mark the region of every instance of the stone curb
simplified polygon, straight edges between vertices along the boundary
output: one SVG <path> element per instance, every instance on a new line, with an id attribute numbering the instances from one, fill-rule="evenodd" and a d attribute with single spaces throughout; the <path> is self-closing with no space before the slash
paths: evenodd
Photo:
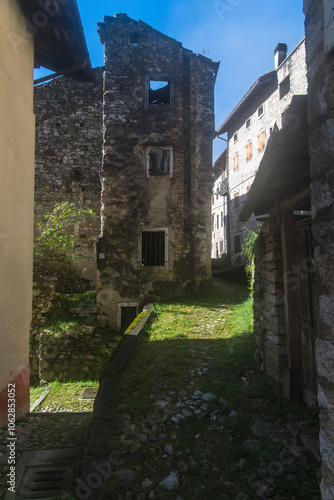
<path id="1" fill-rule="evenodd" d="M 95 399 L 92 426 L 88 440 L 84 458 L 81 469 L 80 477 L 77 481 L 76 498 L 81 499 L 87 499 L 94 498 L 94 500 L 100 499 L 106 482 L 110 475 L 111 465 L 109 461 L 110 441 L 115 433 L 113 418 L 117 403 L 118 389 L 121 382 L 124 369 L 138 338 L 143 328 L 153 313 L 153 305 L 146 305 L 143 310 L 146 314 L 140 318 L 140 314 L 128 328 L 125 338 L 116 351 L 116 355 L 109 361 L 101 375 L 99 388 Z"/>
<path id="2" fill-rule="evenodd" d="M 49 393 L 50 392 L 50 388 L 48 387 L 36 401 L 30 407 L 29 413 L 31 413 L 39 406 Z"/>

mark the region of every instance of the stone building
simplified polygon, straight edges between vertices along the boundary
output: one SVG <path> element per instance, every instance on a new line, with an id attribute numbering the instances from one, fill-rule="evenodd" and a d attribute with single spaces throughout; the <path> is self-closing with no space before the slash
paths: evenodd
<path id="1" fill-rule="evenodd" d="M 0 204 L 1 208 L 0 235 L 0 320 L 1 342 L 0 365 L 0 426 L 4 426 L 9 420 L 13 427 L 13 418 L 23 417 L 29 410 L 29 332 L 31 319 L 32 293 L 33 215 L 34 191 L 34 158 L 35 124 L 33 109 L 33 68 L 39 64 L 53 71 L 61 71 L 65 68 L 73 68 L 73 76 L 86 80 L 91 78 L 91 67 L 76 1 L 61 4 L 32 0 L 21 2 L 14 0 L 1 0 L 0 5 L 0 101 L 1 105 L 0 126 L 0 181 L 1 191 Z"/>
<path id="2" fill-rule="evenodd" d="M 314 314 L 312 256 L 311 205 L 308 144 L 307 109 L 307 96 L 295 96 L 288 109 L 289 119 L 287 123 L 283 121 L 282 130 L 272 132 L 255 178 L 239 216 L 242 222 L 246 222 L 252 214 L 263 222 L 263 236 L 262 247 L 257 249 L 256 271 L 254 289 L 254 328 L 257 342 L 263 358 L 263 367 L 276 392 L 288 398 L 295 397 L 301 394 L 308 405 L 315 405 L 317 401 L 315 351 L 316 328 Z"/>
<path id="3" fill-rule="evenodd" d="M 92 209 L 98 217 L 94 219 L 84 219 L 78 222 L 74 230 L 80 241 L 80 252 L 92 258 L 79 260 L 77 264 L 81 269 L 83 277 L 89 279 L 92 283 L 96 283 L 96 243 L 100 233 L 100 202 L 101 186 L 99 174 L 102 160 L 102 138 L 103 68 L 94 68 L 92 82 L 69 79 L 65 76 L 34 87 L 34 110 L 36 118 L 35 188 L 35 222 L 43 222 L 45 215 L 52 212 L 55 204 L 66 200 L 79 208 Z"/>
<path id="4" fill-rule="evenodd" d="M 333 244 L 334 236 L 333 223 L 334 215 L 334 52 L 333 2 L 325 0 L 304 0 L 307 69 L 309 88 L 308 114 L 309 134 L 310 165 L 312 213 L 312 226 L 314 261 L 314 291 L 315 313 L 318 336 L 315 353 L 316 357 L 318 380 L 318 401 L 320 409 L 320 448 L 322 459 L 322 474 L 321 491 L 323 500 L 334 499 L 334 314 L 334 280 L 333 276 L 334 262 Z"/>
<path id="5" fill-rule="evenodd" d="M 251 213 L 264 218 L 264 228 L 263 255 L 258 254 L 255 282 L 254 312 L 257 341 L 263 356 L 263 366 L 278 392 L 288 397 L 293 397 L 301 393 L 307 403 L 318 405 L 320 416 L 320 451 L 322 462 L 322 478 L 320 487 L 323 500 L 334 499 L 334 405 L 334 331 L 333 312 L 334 306 L 333 251 L 334 181 L 333 177 L 334 161 L 333 139 L 334 135 L 334 38 L 333 5 L 326 0 L 304 0 L 308 89 L 307 104 L 299 97 L 292 100 L 282 130 L 273 133 L 255 179 L 240 214 L 241 220 L 246 220 Z"/>
<path id="6" fill-rule="evenodd" d="M 227 149 L 226 149 L 215 162 L 213 166 L 213 178 L 214 182 L 213 187 L 213 191 L 211 203 L 211 229 L 212 233 L 211 250 L 211 258 L 216 259 L 228 254 L 227 243 L 227 164 Z"/>
<path id="7" fill-rule="evenodd" d="M 211 282 L 210 245 L 210 201 L 212 186 L 211 170 L 212 160 L 212 141 L 214 133 L 214 83 L 219 64 L 183 48 L 179 42 L 157 31 L 141 21 L 134 21 L 124 14 L 118 14 L 113 17 L 105 17 L 104 22 L 99 24 L 99 35 L 105 47 L 104 105 L 104 131 L 102 176 L 102 235 L 98 245 L 99 290 L 98 301 L 101 321 L 119 328 L 125 319 L 134 314 L 139 304 L 164 297 L 209 291 Z"/>
<path id="8" fill-rule="evenodd" d="M 229 250 L 230 262 L 232 266 L 240 264 L 239 260 L 234 260 L 233 256 L 240 252 L 245 235 L 242 229 L 243 225 L 250 229 L 255 229 L 257 224 L 253 215 L 246 224 L 240 224 L 239 217 L 240 210 L 256 174 L 265 151 L 268 140 L 272 132 L 282 127 L 284 114 L 291 102 L 293 96 L 307 94 L 307 86 L 305 52 L 305 40 L 303 39 L 287 57 L 287 46 L 280 42 L 275 49 L 274 54 L 275 69 L 259 78 L 252 86 L 234 109 L 218 129 L 217 136 L 227 133 L 228 144 L 227 165 L 227 189 L 226 194 L 228 231 L 226 231 L 227 241 L 217 242 L 218 246 Z M 212 213 L 216 210 L 216 204 L 212 204 Z M 225 237 L 223 231 L 219 238 Z"/>

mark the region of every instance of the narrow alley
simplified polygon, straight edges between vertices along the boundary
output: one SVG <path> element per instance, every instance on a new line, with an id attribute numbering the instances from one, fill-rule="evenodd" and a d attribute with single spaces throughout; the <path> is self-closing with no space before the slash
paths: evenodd
<path id="1" fill-rule="evenodd" d="M 213 297 L 204 301 L 157 305 L 155 318 L 146 332 L 140 339 L 126 368 L 120 390 L 115 419 L 117 434 L 111 443 L 109 477 L 108 484 L 102 498 L 143 500 L 150 499 L 192 500 L 197 499 L 231 499 L 242 500 L 266 498 L 279 499 L 320 499 L 316 476 L 318 452 L 317 447 L 317 415 L 299 402 L 290 402 L 277 398 L 266 384 L 254 357 L 255 347 L 251 327 L 251 303 L 246 289 L 236 284 L 217 282 Z"/>
<path id="2" fill-rule="evenodd" d="M 39 409 L 17 425 L 19 458 L 24 459 L 26 453 L 51 450 L 76 450 L 76 457 L 70 468 L 71 479 L 60 498 L 75 499 L 128 500 L 167 499 L 180 500 L 211 499 L 241 500 L 269 498 L 277 500 L 292 499 L 320 499 L 317 475 L 319 455 L 317 448 L 317 414 L 300 402 L 283 400 L 275 396 L 261 374 L 259 361 L 254 354 L 256 348 L 251 328 L 251 303 L 247 287 L 229 282 L 216 281 L 212 297 L 199 301 L 188 300 L 181 303 L 155 304 L 155 314 L 140 336 L 126 366 L 120 386 L 115 414 L 105 416 L 112 419 L 115 432 L 108 446 L 109 457 L 94 464 L 95 473 L 80 477 L 78 465 L 83 458 L 92 413 L 67 413 L 66 404 L 61 403 L 61 412 L 55 408 L 49 413 Z M 24 494 L 24 488 L 19 486 L 20 499 L 33 498 Z M 47 408 L 47 398 L 43 404 Z"/>

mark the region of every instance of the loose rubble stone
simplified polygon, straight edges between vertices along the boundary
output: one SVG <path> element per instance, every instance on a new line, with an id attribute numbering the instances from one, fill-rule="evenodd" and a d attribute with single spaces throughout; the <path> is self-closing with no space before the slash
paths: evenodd
<path id="1" fill-rule="evenodd" d="M 130 483 L 136 480 L 137 476 L 137 474 L 134 470 L 124 468 L 126 469 L 121 469 L 114 472 L 111 474 L 117 477 L 121 480 L 126 483 Z"/>
<path id="2" fill-rule="evenodd" d="M 163 480 L 163 481 L 159 483 L 160 486 L 170 491 L 178 488 L 179 486 L 178 472 L 173 472 L 168 476 Z"/>

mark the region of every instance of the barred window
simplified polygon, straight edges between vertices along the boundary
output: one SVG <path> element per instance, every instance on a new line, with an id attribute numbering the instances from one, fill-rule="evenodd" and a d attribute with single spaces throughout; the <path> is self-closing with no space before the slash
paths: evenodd
<path id="1" fill-rule="evenodd" d="M 141 266 L 166 266 L 168 262 L 167 259 L 167 235 L 166 231 L 143 231 L 141 234 Z"/>

